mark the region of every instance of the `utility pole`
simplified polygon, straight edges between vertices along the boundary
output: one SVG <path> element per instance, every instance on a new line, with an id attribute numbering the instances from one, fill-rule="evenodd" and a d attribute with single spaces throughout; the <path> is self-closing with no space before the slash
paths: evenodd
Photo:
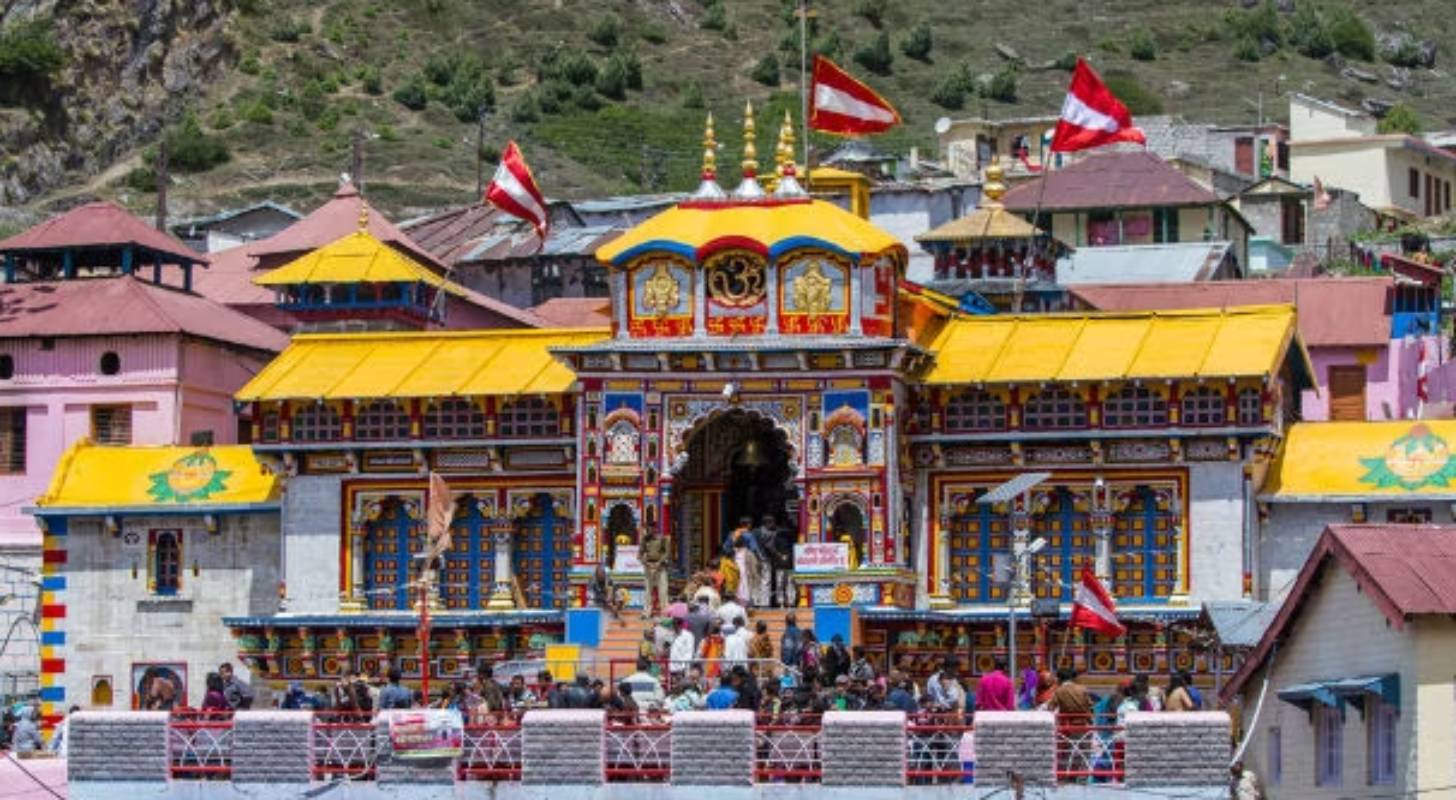
<path id="1" fill-rule="evenodd" d="M 489 113 L 488 108 L 482 106 L 477 117 L 476 162 L 476 197 L 483 197 L 485 185 L 484 170 L 484 141 L 486 121 Z"/>
<path id="2" fill-rule="evenodd" d="M 156 214 L 155 227 L 159 232 L 166 233 L 167 229 L 168 207 L 167 189 L 169 181 L 168 172 L 168 132 L 164 124 L 158 145 L 156 165 L 154 172 L 156 195 Z"/>
<path id="3" fill-rule="evenodd" d="M 365 162 L 364 132 L 360 129 L 356 129 L 353 136 L 351 174 L 356 188 L 362 197 L 365 190 L 365 180 L 364 176 Z"/>

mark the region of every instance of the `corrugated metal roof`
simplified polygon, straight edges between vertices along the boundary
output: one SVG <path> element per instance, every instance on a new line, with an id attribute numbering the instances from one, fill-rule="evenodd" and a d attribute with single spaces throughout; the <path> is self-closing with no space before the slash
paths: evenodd
<path id="1" fill-rule="evenodd" d="M 288 344 L 288 337 L 277 329 L 204 297 L 168 287 L 149 284 L 135 277 L 118 276 L 53 282 L 0 285 L 0 338 L 180 333 L 261 350 L 278 352 Z"/>
<path id="2" fill-rule="evenodd" d="M 673 193 L 614 196 L 573 202 L 573 207 L 581 213 L 601 214 L 636 211 L 672 206 L 688 198 L 688 193 Z"/>
<path id="3" fill-rule="evenodd" d="M 266 200 L 239 208 L 225 210 L 209 215 L 184 219 L 171 223 L 170 227 L 174 230 L 189 227 L 202 227 L 230 220 L 259 210 L 270 210 L 297 220 L 304 216 L 290 207 Z"/>
<path id="4" fill-rule="evenodd" d="M 1306 346 L 1383 346 L 1389 343 L 1392 331 L 1388 294 L 1394 282 L 1388 277 L 1316 278 L 1196 282 L 1188 284 L 1083 285 L 1072 288 L 1071 293 L 1089 306 L 1104 311 L 1204 308 L 1222 308 L 1249 305 L 1293 303 L 1297 308 L 1300 334 Z"/>
<path id="5" fill-rule="evenodd" d="M 1008 191 L 1003 202 L 1008 209 L 1019 211 L 1100 209 L 1214 204 L 1221 201 L 1218 196 L 1154 154 L 1142 150 L 1134 152 L 1108 153 L 1091 156 L 1018 185 Z"/>
<path id="6" fill-rule="evenodd" d="M 1279 609 L 1278 604 L 1245 600 L 1233 601 L 1215 601 L 1205 602 L 1203 607 L 1222 645 L 1230 647 L 1252 647 L 1256 645 Z"/>
<path id="7" fill-rule="evenodd" d="M 527 223 L 509 215 L 490 205 L 476 204 L 412 221 L 404 226 L 407 232 L 423 246 L 431 250 L 441 262 L 454 265 L 529 258 L 573 256 L 590 258 L 597 248 L 621 234 L 625 229 L 606 225 L 553 224 L 544 244 L 540 243 L 534 229 Z M 567 217 L 574 220 L 574 212 L 568 212 Z"/>
<path id="8" fill-rule="evenodd" d="M 604 339 L 609 333 L 603 329 L 411 332 L 297 335 L 286 349 L 235 395 L 241 401 L 300 399 L 419 397 L 548 394 L 568 391 L 577 377 L 550 353 L 552 347 L 589 344 Z"/>
<path id="9" fill-rule="evenodd" d="M 13 251 L 53 250 L 84 247 L 121 247 L 131 244 L 173 256 L 184 262 L 208 264 L 209 258 L 193 250 L 171 236 L 147 224 L 117 205 L 108 201 L 95 201 L 50 218 L 22 232 L 0 241 L 0 252 Z"/>
<path id="10" fill-rule="evenodd" d="M 928 348 L 936 353 L 935 363 L 923 381 L 928 384 L 1015 383 L 1204 377 L 1268 376 L 1278 370 L 1294 340 L 1294 309 L 1288 306 L 1264 306 L 1224 310 L 1203 310 L 1115 314 L 957 317 L 948 321 Z"/>
<path id="11" fill-rule="evenodd" d="M 1083 284 L 1189 283 L 1212 278 L 1232 248 L 1232 241 L 1201 242 L 1085 247 L 1079 248 L 1060 259 L 1056 265 L 1056 280 L 1059 285 L 1068 286 Z"/>
<path id="12" fill-rule="evenodd" d="M 611 325 L 611 299 L 604 297 L 582 297 L 580 298 L 554 298 L 532 308 L 531 311 L 552 326 L 561 328 L 594 327 L 605 328 Z"/>

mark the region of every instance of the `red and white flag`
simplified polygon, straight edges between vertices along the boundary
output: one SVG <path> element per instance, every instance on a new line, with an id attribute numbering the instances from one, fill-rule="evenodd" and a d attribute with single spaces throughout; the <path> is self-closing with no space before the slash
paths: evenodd
<path id="1" fill-rule="evenodd" d="M 452 547 L 452 536 L 451 527 L 454 509 L 453 494 L 446 481 L 438 473 L 431 471 L 429 475 L 429 486 L 426 510 L 427 532 L 426 556 L 432 560 L 441 556 Z"/>
<path id="2" fill-rule="evenodd" d="M 814 60 L 810 98 L 810 127 L 815 130 L 842 135 L 856 135 L 882 132 L 901 122 L 900 114 L 885 98 L 829 60 L 817 55 Z"/>
<path id="3" fill-rule="evenodd" d="M 524 220 L 532 224 L 541 240 L 545 240 L 549 230 L 549 213 L 544 199 L 516 143 L 510 140 L 502 154 L 498 168 L 485 193 L 485 200 L 508 214 Z"/>
<path id="4" fill-rule="evenodd" d="M 1107 87 L 1084 59 L 1079 58 L 1076 65 L 1051 146 L 1052 152 L 1072 152 L 1119 142 L 1146 143 L 1144 133 L 1132 124 L 1131 115 L 1126 107 Z"/>
<path id="5" fill-rule="evenodd" d="M 1101 634 L 1111 636 L 1120 636 L 1126 634 L 1126 627 L 1117 620 L 1115 603 L 1095 575 L 1090 565 L 1084 564 L 1081 572 L 1080 581 L 1075 589 L 1070 623 L 1072 628 L 1086 628 Z"/>

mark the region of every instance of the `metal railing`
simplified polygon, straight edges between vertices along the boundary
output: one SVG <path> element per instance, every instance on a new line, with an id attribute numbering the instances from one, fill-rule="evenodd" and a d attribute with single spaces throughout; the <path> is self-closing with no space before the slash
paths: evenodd
<path id="1" fill-rule="evenodd" d="M 671 771 L 671 724 L 666 716 L 648 715 L 640 719 L 634 714 L 609 716 L 604 732 L 605 775 L 608 782 L 666 782 Z"/>
<path id="2" fill-rule="evenodd" d="M 906 781 L 913 785 L 971 783 L 974 779 L 974 730 L 962 714 L 914 716 L 908 721 L 906 732 Z"/>
<path id="3" fill-rule="evenodd" d="M 311 742 L 312 777 L 317 780 L 373 780 L 376 772 L 377 758 L 374 721 L 371 712 L 319 711 L 313 715 Z"/>
<path id="4" fill-rule="evenodd" d="M 464 731 L 463 750 L 457 765 L 457 777 L 461 780 L 492 781 L 519 781 L 521 777 L 523 757 L 523 736 L 519 717 L 504 716 L 487 723 L 466 725 Z"/>
<path id="5" fill-rule="evenodd" d="M 233 715 L 231 711 L 204 711 L 188 709 L 173 711 L 168 719 L 167 734 L 167 748 L 170 776 L 175 779 L 206 780 L 228 780 L 232 775 Z"/>
<path id="6" fill-rule="evenodd" d="M 822 776 L 822 719 L 816 715 L 790 715 L 757 719 L 755 726 L 755 779 L 759 782 L 818 783 Z"/>
<path id="7" fill-rule="evenodd" d="M 1059 714 L 1056 725 L 1056 776 L 1059 783 L 1122 783 L 1124 776 L 1124 728 L 1113 719 L 1109 720 L 1093 715 Z"/>

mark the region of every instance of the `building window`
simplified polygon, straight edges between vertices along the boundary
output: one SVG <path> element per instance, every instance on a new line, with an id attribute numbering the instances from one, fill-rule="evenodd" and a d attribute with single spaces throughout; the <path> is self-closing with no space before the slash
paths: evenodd
<path id="1" fill-rule="evenodd" d="M 410 438 L 410 418 L 395 401 L 377 400 L 364 405 L 357 415 L 354 438 L 365 441 L 398 440 Z"/>
<path id="2" fill-rule="evenodd" d="M 182 531 L 174 529 L 152 530 L 149 537 L 152 550 L 152 593 L 160 595 L 175 595 L 180 587 L 182 559 Z"/>
<path id="3" fill-rule="evenodd" d="M 425 438 L 440 438 L 455 439 L 482 438 L 485 434 L 485 416 L 477 403 L 465 398 L 454 397 L 442 400 L 431 407 L 425 418 Z"/>
<path id="4" fill-rule="evenodd" d="M 558 435 L 560 429 L 558 412 L 553 404 L 542 398 L 528 397 L 514 400 L 505 404 L 500 413 L 499 430 L 502 437 L 537 437 Z"/>
<path id="5" fill-rule="evenodd" d="M 1282 781 L 1282 733 L 1280 727 L 1276 726 L 1268 729 L 1266 758 L 1267 762 L 1266 769 L 1268 781 L 1272 785 L 1279 785 Z"/>
<path id="6" fill-rule="evenodd" d="M 213 430 L 205 430 L 193 431 L 189 437 L 189 444 L 194 447 L 212 447 L 215 443 L 215 435 Z"/>
<path id="7" fill-rule="evenodd" d="M 1190 426 L 1213 426 L 1224 425 L 1226 418 L 1225 397 L 1218 389 L 1211 387 L 1199 387 L 1185 394 L 1182 400 L 1182 424 Z"/>
<path id="8" fill-rule="evenodd" d="M 1377 703 L 1375 697 L 1369 697 L 1365 700 L 1368 706 L 1375 706 L 1367 715 L 1369 766 L 1368 781 L 1370 785 L 1390 785 L 1395 783 L 1396 763 L 1396 728 L 1398 716 L 1396 707 L 1382 702 Z"/>
<path id="9" fill-rule="evenodd" d="M 1251 388 L 1246 388 L 1239 391 L 1237 397 L 1237 403 L 1238 425 L 1243 426 L 1255 426 L 1263 423 L 1263 409 L 1262 394 L 1259 389 Z"/>
<path id="10" fill-rule="evenodd" d="M 99 370 L 102 375 L 109 376 L 117 375 L 121 369 L 121 363 L 119 355 L 111 350 L 102 354 L 99 361 Z"/>
<path id="11" fill-rule="evenodd" d="M 1112 428 L 1126 428 L 1164 426 L 1168 420 L 1167 401 L 1158 393 L 1145 387 L 1128 385 L 1107 397 L 1104 403 L 1104 413 L 1105 425 Z"/>
<path id="12" fill-rule="evenodd" d="M 1343 713 L 1341 709 L 1320 705 L 1315 710 L 1315 734 L 1316 784 L 1320 786 L 1340 786 L 1342 781 L 1343 761 Z"/>
<path id="13" fill-rule="evenodd" d="M 0 380 L 9 380 L 14 377 L 15 367 L 13 356 L 6 354 L 0 354 Z"/>
<path id="14" fill-rule="evenodd" d="M 1421 179 L 1419 170 L 1415 168 L 1408 169 L 1408 193 L 1411 198 L 1419 198 L 1420 192 Z"/>
<path id="15" fill-rule="evenodd" d="M 1083 428 L 1087 426 L 1087 408 L 1082 398 L 1062 388 L 1051 388 L 1041 392 L 1027 402 L 1025 410 L 1025 428 L 1030 430 Z"/>
<path id="16" fill-rule="evenodd" d="M 26 461 L 27 439 L 26 432 L 27 414 L 25 408 L 0 409 L 0 474 L 21 475 L 26 472 Z"/>
<path id="17" fill-rule="evenodd" d="M 106 445 L 128 445 L 132 443 L 132 411 L 130 405 L 107 405 L 91 407 L 91 440 L 97 444 Z"/>
<path id="18" fill-rule="evenodd" d="M 1387 510 L 1386 519 L 1387 523 L 1406 524 L 1421 524 L 1430 523 L 1432 519 L 1432 512 L 1430 508 L 1392 508 Z"/>
<path id="19" fill-rule="evenodd" d="M 946 429 L 950 431 L 987 431 L 1004 430 L 1006 426 L 1006 405 L 1000 397 L 984 391 L 974 390 L 966 390 L 952 394 L 946 404 Z"/>
<path id="20" fill-rule="evenodd" d="M 292 440 L 296 442 L 319 442 L 336 441 L 342 438 L 342 421 L 336 408 L 329 404 L 313 404 L 301 407 L 293 417 L 292 432 Z"/>
<path id="21" fill-rule="evenodd" d="M 1157 208 L 1153 210 L 1154 241 L 1158 243 L 1175 243 L 1180 241 L 1179 224 L 1179 208 Z"/>
<path id="22" fill-rule="evenodd" d="M 276 409 L 263 412 L 259 427 L 259 441 L 267 443 L 278 442 L 280 438 L 280 414 Z"/>

